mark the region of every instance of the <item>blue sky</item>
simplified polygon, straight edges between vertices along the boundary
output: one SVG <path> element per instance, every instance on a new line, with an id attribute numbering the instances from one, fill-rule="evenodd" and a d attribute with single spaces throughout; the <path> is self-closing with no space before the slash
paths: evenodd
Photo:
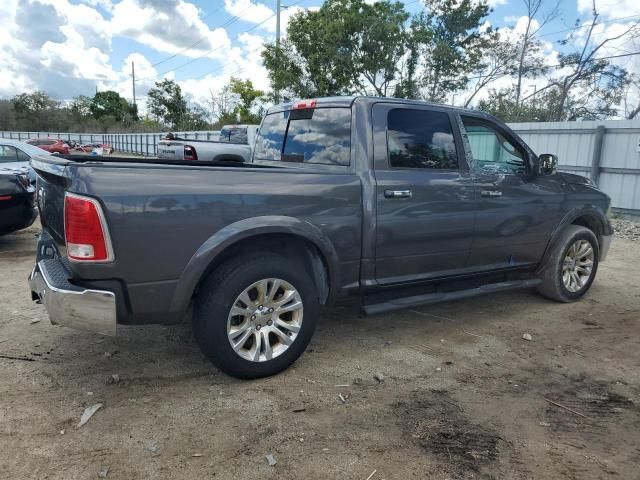
<path id="1" fill-rule="evenodd" d="M 69 99 L 77 95 L 92 95 L 96 89 L 115 89 L 128 98 L 132 97 L 130 70 L 131 61 L 135 61 L 137 73 L 136 94 L 141 99 L 155 81 L 163 77 L 176 79 L 190 98 L 203 103 L 227 82 L 231 75 L 252 79 L 259 88 L 268 88 L 266 72 L 260 63 L 260 45 L 274 40 L 276 0 L 1 0 L 0 12 L 4 21 L 0 29 L 0 97 L 9 97 L 23 91 L 41 89 L 60 99 Z M 561 47 L 557 42 L 565 37 L 578 19 L 589 20 L 592 0 L 565 0 L 560 3 L 560 14 L 541 29 L 541 38 L 545 43 L 545 60 L 552 63 Z M 640 0 L 596 0 L 603 22 L 599 35 L 604 35 L 640 17 Z M 488 20 L 494 26 L 500 28 L 514 28 L 526 13 L 523 0 L 491 0 L 493 10 Z M 289 16 L 299 10 L 317 8 L 322 4 L 317 0 L 291 0 L 283 2 L 290 7 L 283 10 L 283 35 Z M 615 44 L 608 52 L 640 50 L 640 44 Z M 407 10 L 416 13 L 422 4 L 415 0 L 406 0 Z M 623 60 L 632 71 L 640 71 L 636 58 Z M 544 0 L 543 12 L 553 6 L 553 0 Z"/>

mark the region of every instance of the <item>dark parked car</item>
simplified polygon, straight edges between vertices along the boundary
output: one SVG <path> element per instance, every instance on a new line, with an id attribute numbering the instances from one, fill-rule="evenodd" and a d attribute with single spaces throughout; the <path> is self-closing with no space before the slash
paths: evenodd
<path id="1" fill-rule="evenodd" d="M 180 323 L 193 306 L 193 331 L 202 350 L 218 367 L 232 375 L 247 378 L 270 375 L 284 369 L 303 353 L 315 329 L 320 305 L 351 297 L 369 314 L 517 288 L 537 288 L 544 296 L 562 302 L 576 301 L 588 291 L 613 237 L 607 215 L 611 200 L 585 177 L 556 172 L 557 160 L 553 154 L 537 155 L 501 121 L 479 112 L 407 100 L 339 97 L 277 105 L 268 111 L 258 132 L 252 163 L 206 161 L 190 164 L 177 160 L 84 157 L 34 160 L 40 194 L 39 206 L 44 227 L 30 284 L 34 299 L 44 302 L 52 322 L 114 335 L 117 324 Z"/>
<path id="2" fill-rule="evenodd" d="M 44 138 L 42 139 L 32 139 L 27 141 L 26 143 L 36 146 L 52 154 L 63 155 L 69 154 L 69 146 L 63 141 L 59 139 Z"/>
<path id="3" fill-rule="evenodd" d="M 37 215 L 34 201 L 35 195 L 35 186 L 31 184 L 26 169 L 8 169 L 0 168 L 0 235 L 6 234 L 29 227 L 34 221 Z"/>
<path id="4" fill-rule="evenodd" d="M 0 138 L 0 169 L 5 168 L 23 168 L 28 170 L 29 179 L 34 185 L 36 179 L 34 170 L 30 167 L 30 160 L 35 156 L 45 156 L 50 154 L 32 145 L 16 140 L 4 138 Z"/>

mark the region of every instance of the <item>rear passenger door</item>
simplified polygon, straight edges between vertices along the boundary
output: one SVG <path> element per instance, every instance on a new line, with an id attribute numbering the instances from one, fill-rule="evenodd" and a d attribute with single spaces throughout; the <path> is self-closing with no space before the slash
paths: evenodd
<path id="1" fill-rule="evenodd" d="M 472 241 L 475 214 L 474 187 L 464 156 L 460 154 L 463 150 L 459 134 L 454 127 L 455 117 L 444 108 L 380 103 L 373 106 L 374 148 L 374 163 L 377 186 L 376 193 L 377 224 L 376 229 L 376 279 L 381 285 L 441 277 L 464 272 Z"/>

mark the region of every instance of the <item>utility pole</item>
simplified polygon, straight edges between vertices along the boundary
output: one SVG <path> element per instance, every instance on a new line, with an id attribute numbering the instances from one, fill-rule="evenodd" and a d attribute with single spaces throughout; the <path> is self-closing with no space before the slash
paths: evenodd
<path id="1" fill-rule="evenodd" d="M 276 54 L 280 56 L 280 26 L 281 4 L 281 0 L 276 0 Z M 279 91 L 275 89 L 274 93 L 274 97 L 275 103 L 279 103 L 280 99 L 279 98 Z"/>
<path id="2" fill-rule="evenodd" d="M 132 60 L 132 82 L 133 100 L 133 104 L 136 105 L 136 99 L 135 80 L 135 70 L 134 63 Z"/>
<path id="3" fill-rule="evenodd" d="M 276 10 L 276 47 L 279 48 L 280 44 L 280 26 L 281 6 L 281 2 L 280 0 L 276 0 L 276 5 L 277 3 Z"/>

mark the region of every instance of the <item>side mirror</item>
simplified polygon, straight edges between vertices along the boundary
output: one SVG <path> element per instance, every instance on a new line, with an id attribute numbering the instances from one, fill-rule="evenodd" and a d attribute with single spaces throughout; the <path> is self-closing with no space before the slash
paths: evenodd
<path id="1" fill-rule="evenodd" d="M 558 164 L 558 157 L 553 154 L 541 154 L 538 158 L 538 171 L 540 175 L 552 175 L 556 173 Z"/>

